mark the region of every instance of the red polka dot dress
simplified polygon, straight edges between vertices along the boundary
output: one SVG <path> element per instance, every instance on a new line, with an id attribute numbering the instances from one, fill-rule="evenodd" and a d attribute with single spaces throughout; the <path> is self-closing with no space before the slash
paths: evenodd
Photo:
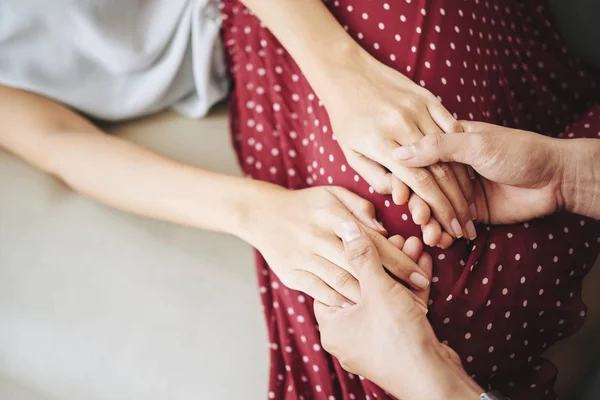
<path id="1" fill-rule="evenodd" d="M 380 61 L 397 70 L 440 97 L 444 106 L 458 118 L 476 120 L 565 137 L 600 137 L 600 113 L 597 77 L 568 51 L 555 26 L 545 0 L 522 0 L 327 0 L 327 6 L 352 37 Z M 429 249 L 435 261 L 429 317 L 439 339 L 457 351 L 467 371 L 484 387 L 498 390 L 513 399 L 554 399 L 555 368 L 540 356 L 548 346 L 578 330 L 584 320 L 586 308 L 581 299 L 581 282 L 597 257 L 600 246 L 599 222 L 567 213 L 510 226 L 480 227 L 476 241 L 459 240 L 449 250 Z M 232 133 L 240 163 L 247 176 L 295 189 L 321 185 L 342 185 L 374 203 L 378 217 L 392 234 L 420 236 L 420 229 L 412 223 L 407 207 L 394 205 L 389 196 L 374 194 L 365 181 L 348 166 L 332 132 L 326 111 L 292 59 L 268 30 L 236 0 L 223 1 L 223 35 L 227 49 L 229 66 L 235 85 L 231 101 Z M 269 330 L 271 363 L 269 399 L 390 399 L 384 391 L 368 381 L 343 371 L 338 362 L 321 348 L 310 297 L 284 287 L 259 254 L 257 258 L 260 291 Z"/>

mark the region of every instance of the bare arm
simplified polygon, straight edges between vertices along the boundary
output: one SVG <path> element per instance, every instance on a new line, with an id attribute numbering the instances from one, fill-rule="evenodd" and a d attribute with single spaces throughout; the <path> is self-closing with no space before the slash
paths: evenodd
<path id="1" fill-rule="evenodd" d="M 274 1 L 256 0 L 242 0 L 243 4 L 251 10 L 280 41 L 296 62 L 319 97 L 325 102 L 327 98 L 327 94 L 333 77 L 337 76 L 342 69 L 346 69 L 354 63 L 370 62 L 370 56 L 352 38 L 343 28 L 320 0 L 278 0 Z"/>
<path id="2" fill-rule="evenodd" d="M 575 139 L 573 140 L 561 140 L 562 152 L 564 160 L 564 170 L 561 185 L 562 196 L 564 200 L 565 209 L 570 212 L 595 218 L 600 220 L 600 139 Z"/>
<path id="3" fill-rule="evenodd" d="M 237 233 L 242 207 L 239 200 L 245 197 L 244 192 L 253 190 L 254 183 L 248 180 L 218 174 L 176 162 L 123 139 L 105 134 L 90 122 L 66 107 L 40 96 L 23 91 L 0 86 L 0 147 L 22 158 L 29 163 L 59 178 L 75 190 L 107 205 L 126 211 L 171 222 L 222 232 Z"/>
<path id="4" fill-rule="evenodd" d="M 324 187 L 292 191 L 267 183 L 222 175 L 176 162 L 127 141 L 105 134 L 91 123 L 67 108 L 48 99 L 27 92 L 0 86 L 0 147 L 14 153 L 33 165 L 59 178 L 75 190 L 107 205 L 126 211 L 154 218 L 195 227 L 234 234 L 258 248 L 285 285 L 332 305 L 339 305 L 357 298 L 358 284 L 348 271 L 345 260 L 339 256 L 340 241 L 332 236 L 338 221 L 355 220 L 373 235 L 387 264 L 405 281 L 412 282 L 413 271 L 420 273 L 419 267 L 380 235 L 386 231 L 376 223 L 373 206 L 365 200 L 342 188 Z M 300 241 L 289 240 L 300 236 Z"/>

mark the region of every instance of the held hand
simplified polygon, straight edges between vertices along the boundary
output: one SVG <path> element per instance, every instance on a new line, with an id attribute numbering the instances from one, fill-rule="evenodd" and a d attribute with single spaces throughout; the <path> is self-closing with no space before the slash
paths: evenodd
<path id="1" fill-rule="evenodd" d="M 293 191 L 257 181 L 258 186 L 248 210 L 249 215 L 245 230 L 240 236 L 257 248 L 285 286 L 304 292 L 325 304 L 340 306 L 345 303 L 352 304 L 360 301 L 360 289 L 356 276 L 356 272 L 346 260 L 339 230 L 342 221 L 351 220 L 356 222 L 374 242 L 386 268 L 394 275 L 415 289 L 426 289 L 429 283 L 426 273 L 383 236 L 387 232 L 376 219 L 372 204 L 349 191 L 338 187 L 319 187 Z"/>
<path id="2" fill-rule="evenodd" d="M 456 353 L 438 341 L 426 317 L 426 311 L 414 293 L 395 281 L 384 271 L 375 246 L 357 225 L 351 221 L 344 223 L 342 234 L 347 258 L 357 275 L 361 289 L 361 299 L 359 303 L 345 308 L 330 307 L 315 301 L 314 307 L 324 349 L 337 357 L 343 368 L 350 372 L 366 377 L 397 397 L 407 400 L 433 398 L 478 398 L 479 388 L 469 380 L 463 371 Z M 405 252 L 410 253 L 423 269 L 431 273 L 431 256 L 414 251 L 415 243 L 408 240 L 404 243 L 396 237 Z M 456 384 L 462 380 L 461 386 Z"/>
<path id="3" fill-rule="evenodd" d="M 461 122 L 466 132 L 459 135 L 431 135 L 409 146 L 399 148 L 394 151 L 394 157 L 404 165 L 410 167 L 425 166 L 445 161 L 459 162 L 469 165 L 483 177 L 481 185 L 476 185 L 475 190 L 478 213 L 483 222 L 494 224 L 507 224 L 521 222 L 557 212 L 565 206 L 560 190 L 563 162 L 561 154 L 560 139 L 553 139 L 531 132 L 478 122 Z"/>
<path id="4" fill-rule="evenodd" d="M 414 222 L 425 229 L 424 236 L 427 244 L 434 245 L 440 242 L 442 235 L 426 232 L 434 227 L 425 227 L 430 218 L 430 208 L 434 217 L 453 238 L 465 236 L 473 239 L 476 235 L 470 206 L 474 200 L 471 182 L 465 167 L 460 165 L 440 163 L 425 168 L 407 168 L 402 166 L 391 157 L 391 152 L 398 144 L 405 145 L 412 143 L 426 134 L 460 131 L 460 126 L 452 116 L 430 92 L 414 83 L 409 78 L 368 56 L 356 58 L 330 82 L 330 90 L 320 95 L 329 114 L 334 133 L 350 165 L 380 194 L 392 194 L 395 204 L 405 204 L 409 199 L 410 192 L 405 183 L 417 194 L 411 205 Z"/>

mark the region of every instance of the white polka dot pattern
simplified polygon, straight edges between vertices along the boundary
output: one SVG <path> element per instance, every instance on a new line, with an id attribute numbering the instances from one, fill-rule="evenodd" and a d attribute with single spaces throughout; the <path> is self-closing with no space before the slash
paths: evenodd
<path id="1" fill-rule="evenodd" d="M 377 59 L 404 74 L 439 97 L 446 108 L 458 118 L 479 120 L 567 138 L 600 138 L 600 110 L 596 77 L 568 52 L 551 21 L 544 0 L 523 1 L 451 0 L 326 0 L 327 6 L 354 39 Z M 457 350 L 466 368 L 483 387 L 493 387 L 513 399 L 555 399 L 552 383 L 555 373 L 552 366 L 539 356 L 552 343 L 577 331 L 587 311 L 581 300 L 580 283 L 597 255 L 600 244 L 599 224 L 594 220 L 563 214 L 522 224 L 481 229 L 475 242 L 459 241 L 448 250 L 430 249 L 435 262 L 429 317 L 440 340 Z M 246 175 L 295 189 L 321 185 L 345 186 L 375 204 L 377 215 L 392 234 L 420 235 L 406 206 L 395 206 L 387 196 L 379 196 L 345 162 L 323 106 L 292 59 L 273 36 L 236 0 L 223 0 L 223 32 L 229 66 L 236 85 L 231 102 L 232 132 L 240 163 Z M 269 398 L 320 399 L 391 399 L 385 392 L 370 382 L 343 371 L 339 364 L 321 349 L 317 327 L 312 312 L 312 299 L 284 287 L 260 257 L 258 263 L 260 290 L 270 335 L 271 375 Z"/>

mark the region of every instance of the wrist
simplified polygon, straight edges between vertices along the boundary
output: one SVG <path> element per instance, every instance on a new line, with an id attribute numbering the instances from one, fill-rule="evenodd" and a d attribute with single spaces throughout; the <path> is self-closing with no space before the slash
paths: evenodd
<path id="1" fill-rule="evenodd" d="M 389 379 L 389 385 L 383 387 L 395 396 L 404 400 L 419 400 L 425 398 L 439 398 L 472 400 L 477 400 L 483 391 L 479 385 L 469 376 L 463 368 L 458 357 L 455 352 L 447 347 L 438 343 L 434 346 L 425 347 L 415 353 L 414 370 L 414 374 L 410 380 L 397 378 L 407 372 L 394 368 L 389 369 L 395 377 Z"/>
<path id="2" fill-rule="evenodd" d="M 273 212 L 272 204 L 274 196 L 281 192 L 287 192 L 287 189 L 270 183 L 246 179 L 237 191 L 237 194 L 230 207 L 231 212 L 229 233 L 256 247 L 261 227 Z"/>
<path id="3" fill-rule="evenodd" d="M 582 215 L 598 218 L 600 215 L 597 205 L 600 200 L 600 177 L 597 170 L 600 162 L 600 142 L 596 139 L 559 139 L 561 150 L 561 165 L 559 177 L 560 196 L 562 199 L 562 208 L 566 211 Z"/>
<path id="4" fill-rule="evenodd" d="M 328 52 L 323 54 L 316 52 L 314 55 L 313 62 L 308 65 L 301 68 L 308 81 L 321 101 L 325 104 L 326 108 L 333 102 L 339 102 L 339 89 L 348 87 L 348 81 L 354 81 L 356 77 L 362 77 L 361 71 L 368 71 L 367 65 L 375 61 L 370 54 L 361 47 L 347 34 L 346 37 L 339 38 L 339 44 L 332 47 L 328 47 Z"/>

